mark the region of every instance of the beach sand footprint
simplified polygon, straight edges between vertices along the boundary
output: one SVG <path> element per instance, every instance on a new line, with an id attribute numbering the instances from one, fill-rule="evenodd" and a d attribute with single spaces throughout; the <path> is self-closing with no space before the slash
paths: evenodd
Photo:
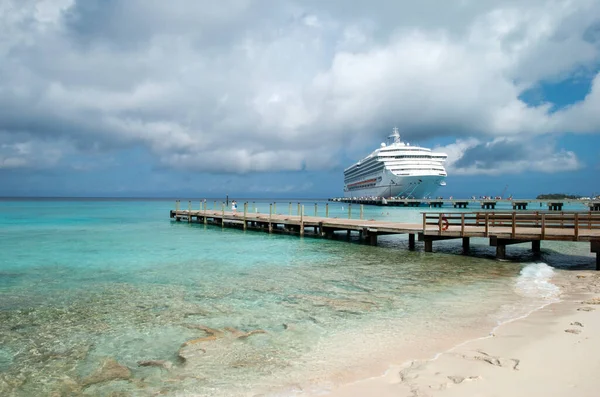
<path id="1" fill-rule="evenodd" d="M 460 384 L 464 382 L 472 381 L 481 379 L 481 376 L 471 376 L 467 377 L 459 376 L 447 376 L 447 378 L 451 380 L 453 384 Z"/>
<path id="2" fill-rule="evenodd" d="M 587 306 L 586 307 L 582 307 L 577 309 L 579 311 L 586 311 L 584 312 L 594 311 L 595 309 L 595 308 Z"/>
<path id="3" fill-rule="evenodd" d="M 441 391 L 464 383 L 482 379 L 481 376 L 474 376 L 444 373 L 439 371 L 427 361 L 413 361 L 409 366 L 398 372 L 399 380 L 399 384 L 405 387 L 409 390 L 411 397 L 423 397 L 430 396 L 432 391 Z M 448 355 L 443 358 L 449 360 L 462 360 L 462 357 L 458 355 Z"/>
<path id="4" fill-rule="evenodd" d="M 481 361 L 499 367 L 505 368 L 509 368 L 513 370 L 517 370 L 520 363 L 520 359 L 510 358 L 505 358 L 497 356 L 493 356 L 481 350 L 475 351 L 480 354 L 471 356 L 467 355 L 462 355 L 462 358 L 469 360 Z"/>

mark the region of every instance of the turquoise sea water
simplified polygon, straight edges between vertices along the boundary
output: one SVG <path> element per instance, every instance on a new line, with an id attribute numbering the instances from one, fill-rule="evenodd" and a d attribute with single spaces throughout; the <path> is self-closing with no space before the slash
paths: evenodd
<path id="1" fill-rule="evenodd" d="M 592 267 L 588 245 L 569 243 L 544 244 L 541 258 L 533 258 L 526 245 L 509 247 L 510 261 L 497 261 L 486 240 L 474 241 L 473 256 L 460 256 L 460 244 L 452 241 L 435 243 L 433 254 L 408 251 L 405 237 L 380 237 L 378 247 L 340 241 L 267 234 L 171 221 L 167 212 L 175 207 L 173 200 L 53 200 L 2 200 L 0 204 L 0 394 L 17 396 L 72 395 L 107 396 L 116 391 L 135 396 L 168 395 L 252 396 L 257 394 L 278 395 L 319 392 L 347 375 L 361 373 L 371 364 L 399 357 L 408 345 L 427 354 L 443 338 L 471 335 L 474 329 L 489 330 L 497 323 L 521 315 L 557 297 L 558 291 L 549 281 L 558 268 Z M 424 209 L 365 207 L 365 218 L 419 223 Z M 117 361 L 126 375 L 98 380 L 94 375 L 109 358 Z M 347 204 L 329 203 L 330 216 L 348 217 Z M 249 200 L 252 211 L 269 212 L 269 201 Z M 168 360 L 164 367 L 139 367 L 140 360 Z M 277 202 L 277 213 L 289 212 L 289 200 Z M 315 201 L 303 201 L 306 214 L 313 215 Z M 318 215 L 324 215 L 325 202 L 318 202 Z M 352 210 L 353 217 L 360 216 L 357 205 Z M 297 201 L 292 201 L 292 212 L 297 211 Z"/>

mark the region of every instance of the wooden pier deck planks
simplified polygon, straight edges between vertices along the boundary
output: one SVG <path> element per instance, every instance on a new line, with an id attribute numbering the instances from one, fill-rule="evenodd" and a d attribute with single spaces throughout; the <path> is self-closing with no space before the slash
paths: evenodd
<path id="1" fill-rule="evenodd" d="M 333 237 L 337 231 L 346 232 L 348 237 L 353 232 L 358 232 L 361 239 L 366 239 L 370 244 L 377 245 L 377 236 L 393 234 L 409 234 L 409 248 L 414 249 L 415 236 L 422 241 L 426 252 L 432 252 L 433 241 L 463 238 L 463 250 L 469 252 L 469 238 L 489 238 L 491 246 L 496 246 L 497 258 L 505 258 L 507 245 L 531 242 L 533 251 L 539 251 L 541 240 L 589 242 L 591 251 L 596 253 L 596 269 L 600 271 L 600 214 L 591 212 L 543 213 L 504 212 L 500 213 L 479 212 L 465 213 L 423 213 L 423 222 L 419 224 L 372 220 L 296 215 L 272 214 L 206 210 L 170 210 L 170 217 L 179 220 L 185 219 L 192 223 L 194 217 L 197 222 L 216 224 L 223 226 L 239 226 L 264 230 L 271 232 L 285 232 L 304 235 L 306 228 L 313 228 L 313 235 L 324 237 Z"/>

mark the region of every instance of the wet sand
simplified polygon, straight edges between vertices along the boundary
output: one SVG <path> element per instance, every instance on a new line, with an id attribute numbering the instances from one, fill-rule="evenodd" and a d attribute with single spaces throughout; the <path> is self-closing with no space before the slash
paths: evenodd
<path id="1" fill-rule="evenodd" d="M 488 336 L 466 342 L 447 351 L 429 360 L 417 360 L 390 367 L 385 375 L 355 382 L 338 387 L 327 395 L 333 397 L 385 396 L 402 397 L 507 396 L 541 397 L 570 395 L 583 397 L 599 395 L 600 384 L 597 377 L 600 368 L 600 273 L 592 271 L 561 271 L 552 280 L 562 289 L 561 301 L 546 306 L 525 317 L 501 325 Z"/>

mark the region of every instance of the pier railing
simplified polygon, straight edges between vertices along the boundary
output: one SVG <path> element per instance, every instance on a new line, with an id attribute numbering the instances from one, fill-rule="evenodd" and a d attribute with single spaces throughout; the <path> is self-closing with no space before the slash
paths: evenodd
<path id="1" fill-rule="evenodd" d="M 472 232 L 474 228 L 483 228 L 485 238 L 489 235 L 490 228 L 502 227 L 511 229 L 511 234 L 513 238 L 517 235 L 519 229 L 525 228 L 534 229 L 539 229 L 542 238 L 544 238 L 547 229 L 572 229 L 575 241 L 582 230 L 600 229 L 600 213 L 588 212 L 534 213 L 502 212 L 498 213 L 490 212 L 456 213 L 436 213 L 423 213 L 423 231 L 432 230 L 437 230 L 439 235 L 460 233 L 464 237 L 466 229 Z"/>

